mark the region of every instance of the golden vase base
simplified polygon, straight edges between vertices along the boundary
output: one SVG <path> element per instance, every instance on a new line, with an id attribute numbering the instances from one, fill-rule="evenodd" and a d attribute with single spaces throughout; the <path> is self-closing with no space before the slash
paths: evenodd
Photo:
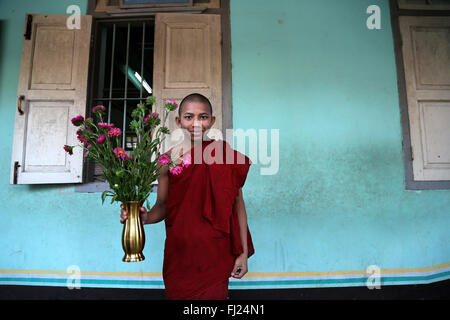
<path id="1" fill-rule="evenodd" d="M 143 254 L 141 253 L 134 253 L 130 254 L 126 253 L 122 260 L 124 262 L 139 262 L 144 260 L 145 258 Z"/>

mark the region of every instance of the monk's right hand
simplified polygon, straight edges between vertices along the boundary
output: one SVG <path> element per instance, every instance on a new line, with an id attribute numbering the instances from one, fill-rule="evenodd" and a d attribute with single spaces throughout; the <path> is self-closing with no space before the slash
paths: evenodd
<path id="1" fill-rule="evenodd" d="M 127 213 L 124 208 L 123 204 L 120 205 L 121 209 L 121 213 L 120 217 L 121 219 L 120 221 L 123 225 L 127 219 L 128 218 Z M 140 217 L 143 224 L 145 224 L 144 218 L 145 219 L 147 215 L 147 211 L 144 207 L 140 207 Z"/>

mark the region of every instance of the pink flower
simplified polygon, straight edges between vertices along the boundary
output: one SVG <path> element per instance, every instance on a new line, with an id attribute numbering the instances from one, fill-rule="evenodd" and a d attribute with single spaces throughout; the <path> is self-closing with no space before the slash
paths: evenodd
<path id="1" fill-rule="evenodd" d="M 64 149 L 69 155 L 73 155 L 73 147 L 68 145 L 64 145 Z"/>
<path id="2" fill-rule="evenodd" d="M 112 124 L 106 123 L 98 123 L 98 126 L 101 128 L 106 128 L 110 129 L 110 128 L 114 127 L 114 124 L 110 123 Z"/>
<path id="3" fill-rule="evenodd" d="M 153 118 L 154 119 L 158 118 L 159 114 L 155 112 L 151 114 L 149 114 L 147 115 L 144 120 L 144 123 L 146 123 L 151 119 Z"/>
<path id="4" fill-rule="evenodd" d="M 121 133 L 121 129 L 117 128 L 110 128 L 108 132 L 109 136 L 111 137 L 116 136 L 120 136 L 122 132 Z"/>
<path id="5" fill-rule="evenodd" d="M 165 100 L 164 103 L 166 107 L 169 111 L 173 111 L 178 108 L 178 107 L 177 103 L 173 100 Z"/>
<path id="6" fill-rule="evenodd" d="M 87 139 L 86 141 L 84 134 L 83 136 L 82 132 L 80 128 L 77 132 L 77 137 L 79 141 L 86 145 L 88 144 Z"/>
<path id="7" fill-rule="evenodd" d="M 160 155 L 158 159 L 159 163 L 164 165 L 169 163 L 171 159 L 170 156 L 169 156 L 165 154 L 161 155 Z"/>
<path id="8" fill-rule="evenodd" d="M 113 150 L 113 151 L 115 154 L 117 158 L 125 159 L 129 158 L 128 157 L 124 149 L 119 147 L 118 147 Z"/>
<path id="9" fill-rule="evenodd" d="M 173 100 L 168 99 L 163 102 L 166 104 L 173 104 L 175 107 L 177 105 L 175 101 Z"/>
<path id="10" fill-rule="evenodd" d="M 83 116 L 79 115 L 79 116 L 72 118 L 71 120 L 73 124 L 73 125 L 78 126 L 82 125 L 84 121 L 84 120 Z"/>
<path id="11" fill-rule="evenodd" d="M 92 110 L 93 113 L 94 111 L 94 113 L 99 110 L 101 111 L 105 111 L 107 109 L 102 105 L 97 105 L 99 106 L 95 106 Z"/>
<path id="12" fill-rule="evenodd" d="M 185 158 L 182 163 L 182 166 L 186 168 L 190 166 L 192 162 L 192 159 L 190 154 L 188 154 Z"/>
<path id="13" fill-rule="evenodd" d="M 101 143 L 106 139 L 106 135 L 104 134 L 103 134 L 97 139 L 97 143 Z"/>
<path id="14" fill-rule="evenodd" d="M 90 149 L 89 151 L 89 149 L 91 145 L 89 144 L 85 147 L 88 149 L 84 154 L 85 159 L 87 157 L 88 157 Z"/>
<path id="15" fill-rule="evenodd" d="M 172 168 L 174 167 L 169 167 L 170 174 L 171 173 L 173 174 L 176 175 L 180 174 L 183 170 L 184 169 L 180 166 L 175 166 L 177 167 Z"/>

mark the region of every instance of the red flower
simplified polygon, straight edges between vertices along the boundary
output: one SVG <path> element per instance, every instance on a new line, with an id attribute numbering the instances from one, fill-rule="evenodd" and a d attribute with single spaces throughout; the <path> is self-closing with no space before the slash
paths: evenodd
<path id="1" fill-rule="evenodd" d="M 110 123 L 112 124 L 106 123 L 98 123 L 98 126 L 101 128 L 106 128 L 110 129 L 110 128 L 114 127 L 114 124 Z"/>
<path id="2" fill-rule="evenodd" d="M 128 157 L 124 149 L 119 147 L 118 147 L 114 149 L 114 152 L 117 158 L 125 159 L 129 158 Z"/>
<path id="3" fill-rule="evenodd" d="M 182 166 L 179 165 L 175 167 L 169 167 L 170 174 L 171 172 L 173 175 L 177 175 L 181 173 L 183 170 Z"/>
<path id="4" fill-rule="evenodd" d="M 169 156 L 165 154 L 161 155 L 160 155 L 158 160 L 160 164 L 164 164 L 162 165 L 168 164 L 171 160 L 170 156 Z"/>
<path id="5" fill-rule="evenodd" d="M 119 128 L 110 128 L 108 132 L 108 134 L 111 136 L 109 137 L 120 136 L 122 132 L 121 131 Z"/>
<path id="6" fill-rule="evenodd" d="M 81 129 L 80 128 L 77 132 L 77 136 L 78 140 L 86 145 L 88 144 L 88 143 L 83 134 L 82 133 Z"/>
<path id="7" fill-rule="evenodd" d="M 93 111 L 94 113 L 98 110 L 101 111 L 105 111 L 106 109 L 104 106 L 100 105 L 96 106 L 92 109 L 92 113 Z"/>
<path id="8" fill-rule="evenodd" d="M 107 137 L 103 134 L 97 139 L 97 143 L 102 143 L 106 138 Z"/>
<path id="9" fill-rule="evenodd" d="M 69 155 L 73 155 L 73 147 L 68 145 L 64 145 L 64 149 Z"/>
<path id="10" fill-rule="evenodd" d="M 79 116 L 72 118 L 71 120 L 73 124 L 73 125 L 78 126 L 82 125 L 84 123 L 84 119 L 83 116 L 79 115 Z"/>

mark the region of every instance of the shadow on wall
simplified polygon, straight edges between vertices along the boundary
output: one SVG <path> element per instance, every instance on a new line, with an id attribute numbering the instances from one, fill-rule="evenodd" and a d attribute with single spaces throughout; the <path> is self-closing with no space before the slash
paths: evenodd
<path id="1" fill-rule="evenodd" d="M 49 193 L 49 192 L 62 193 L 74 193 L 75 191 L 75 184 L 33 184 L 31 185 L 26 185 L 27 192 L 34 193 L 44 192 Z"/>

